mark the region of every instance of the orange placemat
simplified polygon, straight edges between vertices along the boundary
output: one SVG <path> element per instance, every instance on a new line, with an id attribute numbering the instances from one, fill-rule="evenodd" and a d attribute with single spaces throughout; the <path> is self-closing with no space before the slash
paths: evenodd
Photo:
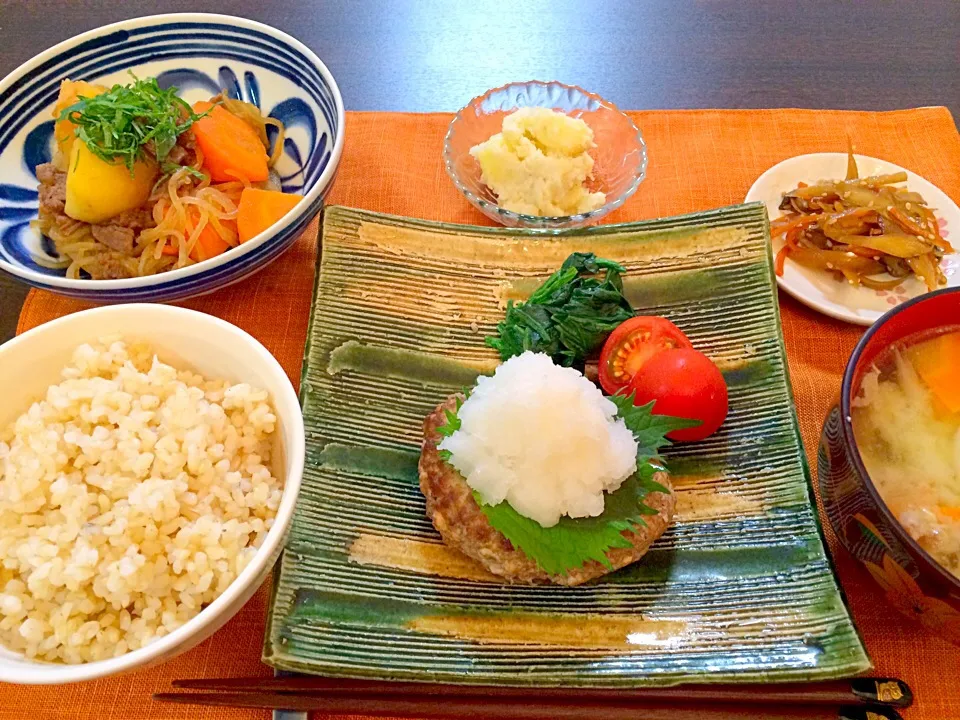
<path id="1" fill-rule="evenodd" d="M 844 151 L 848 133 L 860 152 L 895 162 L 923 176 L 960 202 L 960 137 L 950 113 L 943 107 L 882 113 L 795 110 L 725 111 L 655 111 L 631 113 L 647 140 L 650 154 L 649 175 L 635 196 L 608 218 L 613 223 L 701 210 L 740 202 L 758 174 L 789 156 L 818 151 Z M 266 719 L 267 712 L 167 705 L 151 702 L 150 693 L 167 689 L 171 678 L 270 674 L 259 661 L 267 597 L 266 586 L 224 629 L 192 651 L 164 665 L 122 677 L 58 688 L 0 686 L 0 720 L 62 718 L 99 720 L 156 719 Z M 442 139 L 450 116 L 445 114 L 348 113 L 346 146 L 337 183 L 329 202 L 433 220 L 490 224 L 458 194 L 444 173 L 441 160 Z M 960 650 L 898 615 L 878 596 L 872 581 L 839 550 L 828 528 L 828 537 L 857 625 L 863 635 L 878 672 L 907 679 L 917 694 L 917 705 L 904 713 L 907 720 L 940 720 L 960 716 Z M 227 319 L 257 336 L 278 358 L 294 382 L 298 382 L 312 288 L 317 233 L 315 224 L 287 254 L 248 282 L 184 304 Z M 803 437 L 814 474 L 821 422 L 839 387 L 842 369 L 863 329 L 833 321 L 781 295 L 784 334 Z M 44 292 L 30 292 L 19 322 L 19 332 L 88 306 Z"/>

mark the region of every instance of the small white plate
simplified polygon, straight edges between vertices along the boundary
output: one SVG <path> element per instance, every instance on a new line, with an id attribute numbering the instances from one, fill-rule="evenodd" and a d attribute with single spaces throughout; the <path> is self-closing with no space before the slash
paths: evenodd
<path id="1" fill-rule="evenodd" d="M 926 285 L 911 276 L 894 289 L 880 291 L 862 287 L 856 287 L 829 274 L 802 267 L 787 258 L 783 276 L 776 277 L 779 287 L 803 303 L 831 317 L 861 325 L 871 325 L 888 310 L 903 302 L 926 292 Z M 767 170 L 755 182 L 746 196 L 745 202 L 759 201 L 766 204 L 771 222 L 784 214 L 779 208 L 783 193 L 797 187 L 799 182 L 813 183 L 827 179 L 844 179 L 848 155 L 844 153 L 814 153 L 787 159 Z M 960 240 L 960 208 L 942 191 L 925 179 L 895 164 L 879 159 L 856 155 L 860 177 L 906 171 L 908 179 L 905 187 L 922 195 L 939 220 L 942 235 L 956 245 Z M 947 279 L 947 287 L 960 286 L 960 254 L 945 255 L 941 264 Z M 774 241 L 773 254 L 782 248 L 782 241 Z"/>

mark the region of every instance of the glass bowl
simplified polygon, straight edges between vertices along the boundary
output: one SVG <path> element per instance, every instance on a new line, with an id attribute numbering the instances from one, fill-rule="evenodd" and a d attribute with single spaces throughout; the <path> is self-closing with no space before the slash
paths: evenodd
<path id="1" fill-rule="evenodd" d="M 646 146 L 639 130 L 632 120 L 611 103 L 579 87 L 555 82 L 530 81 L 509 84 L 492 90 L 474 99 L 454 117 L 446 134 L 443 153 L 446 170 L 456 186 L 475 207 L 492 219 L 508 227 L 554 230 L 578 227 L 595 222 L 624 203 L 635 191 L 645 176 L 647 161 Z M 504 116 L 522 107 L 546 107 L 583 120 L 593 129 L 596 146 L 590 153 L 594 159 L 593 178 L 586 183 L 591 192 L 603 191 L 607 202 L 601 207 L 585 213 L 567 216 L 536 216 L 517 213 L 498 206 L 497 196 L 482 182 L 479 164 L 469 152 L 470 148 L 500 131 Z"/>

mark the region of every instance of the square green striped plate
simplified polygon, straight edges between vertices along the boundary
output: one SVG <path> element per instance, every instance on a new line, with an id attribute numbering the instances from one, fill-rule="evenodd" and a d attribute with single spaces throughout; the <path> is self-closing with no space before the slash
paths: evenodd
<path id="1" fill-rule="evenodd" d="M 356 677 L 518 685 L 619 686 L 705 682 L 823 679 L 854 674 L 871 666 L 849 615 L 822 543 L 786 370 L 765 209 L 758 203 L 655 221 L 602 226 L 549 238 L 512 230 L 438 224 L 333 207 L 326 210 L 320 268 L 305 356 L 301 393 L 307 432 L 307 466 L 297 511 L 276 579 L 264 655 L 265 662 L 285 670 Z M 443 545 L 424 513 L 417 472 L 422 419 L 446 397 L 495 367 L 498 358 L 483 342 L 502 317 L 507 299 L 523 299 L 574 251 L 592 251 L 626 266 L 625 293 L 640 312 L 667 316 L 722 368 L 730 389 L 730 413 L 721 431 L 703 442 L 674 446 L 665 454 L 679 500 L 675 522 L 641 562 L 591 584 L 574 588 L 506 585 Z"/>

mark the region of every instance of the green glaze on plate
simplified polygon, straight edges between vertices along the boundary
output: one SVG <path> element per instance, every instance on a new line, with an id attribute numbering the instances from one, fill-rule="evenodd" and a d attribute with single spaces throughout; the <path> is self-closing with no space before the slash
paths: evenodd
<path id="1" fill-rule="evenodd" d="M 321 262 L 300 390 L 308 439 L 308 461 L 297 511 L 276 581 L 263 659 L 279 669 L 357 677 L 516 685 L 625 686 L 703 682 L 824 679 L 855 674 L 871 667 L 824 552 L 785 366 L 765 209 L 754 204 L 650 222 L 601 226 L 548 238 L 511 230 L 436 224 L 333 207 L 326 210 Z M 591 584 L 573 588 L 506 585 L 468 559 L 446 548 L 426 517 L 417 473 L 422 421 L 444 398 L 496 367 L 497 355 L 484 345 L 510 299 L 522 300 L 573 251 L 592 251 L 626 266 L 625 292 L 642 313 L 666 315 L 722 368 L 730 388 L 730 415 L 719 433 L 703 442 L 671 447 L 665 454 L 677 490 L 677 519 L 641 562 Z"/>

